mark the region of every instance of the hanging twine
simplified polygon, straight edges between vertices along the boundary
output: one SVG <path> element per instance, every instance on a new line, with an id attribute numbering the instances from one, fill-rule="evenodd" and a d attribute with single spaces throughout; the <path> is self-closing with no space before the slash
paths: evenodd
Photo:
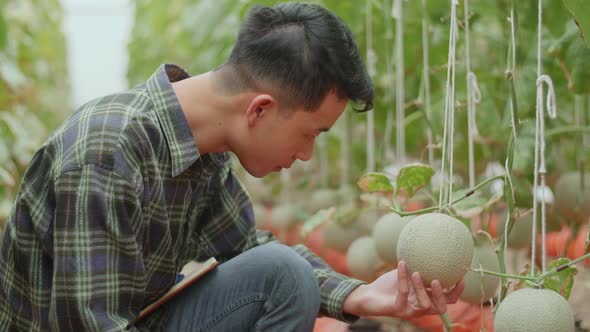
<path id="1" fill-rule="evenodd" d="M 514 80 L 515 78 L 516 51 L 515 30 L 515 26 L 514 7 L 512 7 L 510 11 L 510 16 L 509 20 L 511 29 L 511 62 L 509 70 L 510 71 L 511 79 Z M 510 117 L 511 121 L 513 134 L 515 144 L 517 137 L 516 130 L 515 115 Z M 510 102 L 511 112 L 514 113 L 513 105 Z M 514 98 L 514 96 L 511 97 Z"/>
<path id="2" fill-rule="evenodd" d="M 445 115 L 443 135 L 443 145 L 441 169 L 441 176 L 443 179 L 440 184 L 439 203 L 441 207 L 444 201 L 449 204 L 452 202 L 453 174 L 454 122 L 455 98 L 455 72 L 457 28 L 457 19 L 456 8 L 458 5 L 458 0 L 451 0 L 451 13 L 449 39 L 448 65 L 446 86 L 445 109 Z M 445 162 L 449 161 L 448 182 L 448 191 L 444 190 Z"/>
<path id="3" fill-rule="evenodd" d="M 538 25 L 537 66 L 537 73 L 538 77 L 536 83 L 536 124 L 535 147 L 534 177 L 533 198 L 532 250 L 531 259 L 531 275 L 534 275 L 535 268 L 536 234 L 537 234 L 536 223 L 538 212 L 538 204 L 539 185 L 543 188 L 541 195 L 541 215 L 542 241 L 542 273 L 546 271 L 546 219 L 545 213 L 546 209 L 545 190 L 545 176 L 546 172 L 545 153 L 545 136 L 544 113 L 544 105 L 543 100 L 544 94 L 543 83 L 547 84 L 548 90 L 546 104 L 547 112 L 551 118 L 556 118 L 556 102 L 555 93 L 552 80 L 548 75 L 542 75 L 541 58 L 541 51 L 542 39 L 541 35 L 542 25 L 542 0 L 538 0 Z"/>
<path id="4" fill-rule="evenodd" d="M 320 135 L 319 139 L 320 161 L 320 176 L 321 186 L 325 188 L 328 187 L 329 179 L 329 171 L 328 173 L 329 166 L 328 153 L 327 149 L 327 145 L 328 135 Z"/>
<path id="5" fill-rule="evenodd" d="M 342 116 L 342 123 L 341 144 L 340 148 L 341 152 L 341 175 L 340 179 L 341 185 L 345 186 L 350 184 L 350 166 L 351 162 L 350 153 L 350 132 L 349 119 L 348 112 L 345 111 Z"/>
<path id="6" fill-rule="evenodd" d="M 545 244 L 546 228 L 545 222 L 546 220 L 545 178 L 546 170 L 545 151 L 546 147 L 545 140 L 545 133 L 543 95 L 543 82 L 547 85 L 548 89 L 546 103 L 547 112 L 550 118 L 556 118 L 556 108 L 555 93 L 552 80 L 548 75 L 540 75 L 536 82 L 537 89 L 536 108 L 536 131 L 535 154 L 535 176 L 533 200 L 533 221 L 532 263 L 534 263 L 535 257 L 535 253 L 536 223 L 538 211 L 538 199 L 539 189 L 542 188 L 541 193 L 541 211 L 542 243 L 542 272 L 546 271 L 546 248 Z M 534 273 L 534 266 L 532 270 Z"/>
<path id="7" fill-rule="evenodd" d="M 291 173 L 289 169 L 284 169 L 280 172 L 280 176 L 281 190 L 280 196 L 283 202 L 291 202 L 293 197 L 292 196 L 291 190 L 288 188 L 293 188 L 293 187 L 291 179 Z"/>
<path id="8" fill-rule="evenodd" d="M 429 51 L 428 34 L 428 25 L 426 5 L 425 0 L 421 0 L 423 14 L 422 19 L 422 35 L 423 57 L 423 71 L 425 112 L 428 120 L 432 120 L 430 85 Z M 428 126 L 427 133 L 427 140 L 428 160 L 430 165 L 433 165 L 434 160 L 434 156 L 433 135 L 431 126 Z"/>
<path id="9" fill-rule="evenodd" d="M 375 64 L 376 60 L 376 57 L 374 53 L 372 42 L 372 11 L 371 0 L 366 0 L 366 30 L 367 52 L 367 56 L 366 54 L 369 76 L 374 77 L 376 70 Z M 374 110 L 367 113 L 367 172 L 375 172 L 375 158 L 374 154 L 375 150 L 374 123 Z"/>
<path id="10" fill-rule="evenodd" d="M 385 36 L 386 50 L 386 81 L 387 85 L 385 97 L 386 102 L 390 102 L 392 99 L 391 92 L 394 85 L 394 81 L 392 65 L 392 55 L 390 51 L 390 46 L 393 46 L 393 36 L 391 20 L 391 13 L 388 9 L 389 0 L 383 0 L 383 13 L 386 30 Z M 392 162 L 395 158 L 391 143 L 393 128 L 393 111 L 388 107 L 386 118 L 386 126 L 384 136 L 384 150 L 385 156 L 388 162 Z"/>
<path id="11" fill-rule="evenodd" d="M 392 7 L 392 16 L 396 21 L 396 134 L 397 138 L 396 143 L 396 156 L 399 162 L 404 163 L 406 158 L 405 148 L 404 103 L 404 61 L 403 24 L 403 11 L 402 0 L 394 0 L 394 3 Z"/>
<path id="12" fill-rule="evenodd" d="M 464 0 L 465 31 L 465 36 L 466 70 L 467 74 L 466 78 L 467 86 L 467 103 L 468 109 L 467 113 L 468 119 L 468 157 L 469 163 L 468 167 L 469 171 L 469 185 L 472 189 L 475 185 L 475 161 L 473 147 L 474 141 L 474 137 L 478 135 L 478 131 L 476 123 L 476 104 L 481 101 L 481 94 L 478 86 L 476 74 L 471 71 L 470 58 L 470 40 L 469 17 L 468 0 Z"/>
<path id="13" fill-rule="evenodd" d="M 514 81 L 515 77 L 516 49 L 515 34 L 515 26 L 514 7 L 512 7 L 510 13 L 509 21 L 511 28 L 511 61 L 509 70 Z M 508 213 L 505 220 L 504 231 L 504 237 L 503 260 L 506 261 L 506 257 L 508 244 L 508 224 L 511 216 Z M 510 105 L 511 109 L 511 114 L 510 119 L 511 119 L 514 142 L 515 144 L 517 139 L 516 130 L 516 126 L 513 106 L 511 101 Z M 507 158 L 505 165 L 505 170 L 506 174 L 510 174 L 510 170 Z M 513 188 L 512 179 L 510 175 L 505 178 L 509 181 L 510 188 Z M 510 97 L 514 99 L 514 96 Z"/>

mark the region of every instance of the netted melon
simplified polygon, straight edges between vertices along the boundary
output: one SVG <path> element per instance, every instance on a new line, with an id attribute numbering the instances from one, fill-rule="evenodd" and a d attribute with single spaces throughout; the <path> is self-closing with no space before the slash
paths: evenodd
<path id="1" fill-rule="evenodd" d="M 495 315 L 494 326 L 496 332 L 571 332 L 575 331 L 575 322 L 571 307 L 568 303 L 561 295 L 554 291 L 545 289 L 522 288 L 511 293 L 501 302 Z"/>
<path id="2" fill-rule="evenodd" d="M 363 236 L 353 241 L 347 251 L 347 261 L 349 270 L 352 276 L 358 279 L 370 282 L 376 278 L 379 270 L 383 266 L 384 262 L 380 259 L 376 249 L 375 243 L 371 237 L 367 236 Z"/>
<path id="3" fill-rule="evenodd" d="M 377 247 L 377 251 L 381 259 L 394 265 L 398 265 L 397 252 L 397 245 L 400 233 L 405 225 L 415 217 L 413 216 L 402 217 L 395 213 L 387 213 L 378 220 L 373 229 L 372 235 Z"/>
<path id="4" fill-rule="evenodd" d="M 461 296 L 462 300 L 470 303 L 479 304 L 486 301 L 495 296 L 501 281 L 499 277 L 487 274 L 483 274 L 478 272 L 468 271 L 465 277 L 465 288 Z M 498 257 L 491 244 L 482 244 L 475 247 L 471 265 L 471 269 L 478 269 L 480 268 L 489 271 L 500 272 Z"/>
<path id="5" fill-rule="evenodd" d="M 439 213 L 429 213 L 414 217 L 403 229 L 398 240 L 397 253 L 398 259 L 407 262 L 407 266 L 410 273 L 417 271 L 421 274 L 424 283 L 428 286 L 434 279 L 438 279 L 444 288 L 453 286 L 463 278 L 471 264 L 474 248 L 474 244 L 471 233 L 465 224 L 453 217 Z"/>

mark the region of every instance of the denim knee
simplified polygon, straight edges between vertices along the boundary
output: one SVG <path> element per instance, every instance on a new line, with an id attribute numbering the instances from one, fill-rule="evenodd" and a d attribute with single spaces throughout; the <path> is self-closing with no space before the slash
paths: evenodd
<path id="1" fill-rule="evenodd" d="M 301 310 L 301 314 L 306 315 L 317 315 L 320 305 L 320 292 L 317 279 L 315 278 L 311 264 L 291 248 L 282 244 L 276 243 L 270 243 L 261 246 L 262 251 L 258 259 L 262 260 L 267 269 L 265 273 L 273 271 L 276 277 L 274 281 L 277 288 L 279 288 L 284 291 L 272 292 L 275 294 L 283 294 L 282 299 L 273 299 L 276 301 L 288 301 L 290 306 L 295 306 Z"/>

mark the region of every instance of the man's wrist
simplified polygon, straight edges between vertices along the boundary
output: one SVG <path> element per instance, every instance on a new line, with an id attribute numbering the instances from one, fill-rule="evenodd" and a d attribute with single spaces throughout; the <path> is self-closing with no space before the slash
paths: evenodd
<path id="1" fill-rule="evenodd" d="M 363 284 L 354 289 L 344 300 L 342 307 L 343 314 L 348 314 L 357 316 L 361 317 L 363 314 L 363 309 L 366 302 L 366 291 L 367 285 Z"/>

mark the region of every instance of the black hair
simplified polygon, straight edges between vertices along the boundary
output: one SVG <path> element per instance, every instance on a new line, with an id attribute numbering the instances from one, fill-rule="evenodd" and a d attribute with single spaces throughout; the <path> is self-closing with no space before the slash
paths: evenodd
<path id="1" fill-rule="evenodd" d="M 236 43 L 228 60 L 222 67 L 231 67 L 231 84 L 236 88 L 260 88 L 259 82 L 277 93 L 290 106 L 303 105 L 306 111 L 313 111 L 317 109 L 327 94 L 334 90 L 339 98 L 347 97 L 358 106 L 355 110 L 361 112 L 373 109 L 374 88 L 351 32 L 344 22 L 332 12 L 318 5 L 288 2 L 271 7 L 256 6 L 249 10 L 245 20 L 241 25 Z"/>

